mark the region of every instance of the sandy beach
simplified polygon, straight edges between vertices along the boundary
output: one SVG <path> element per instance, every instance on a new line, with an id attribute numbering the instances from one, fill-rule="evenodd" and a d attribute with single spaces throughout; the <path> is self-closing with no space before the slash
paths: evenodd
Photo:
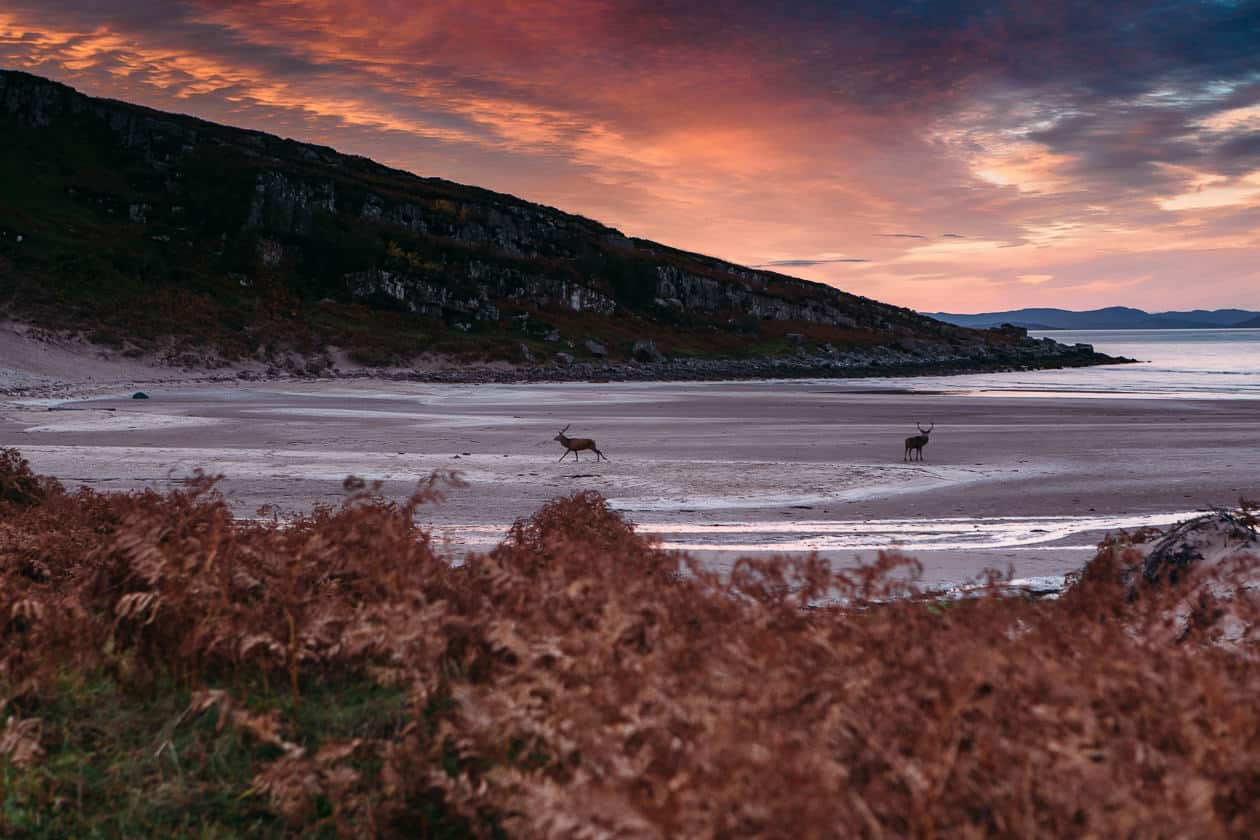
<path id="1" fill-rule="evenodd" d="M 132 400 L 128 388 L 94 396 L 9 399 L 0 411 L 0 445 L 18 447 L 37 471 L 101 490 L 168 487 L 200 468 L 223 475 L 222 489 L 236 513 L 248 516 L 267 503 L 294 512 L 342 500 L 341 480 L 349 474 L 383 482 L 384 493 L 401 498 L 434 471 L 457 471 L 464 483 L 425 514 L 455 552 L 491 546 L 513 520 L 536 510 L 550 498 L 582 490 L 598 491 L 644 531 L 722 567 L 741 555 L 815 550 L 843 565 L 887 547 L 921 559 L 926 584 L 962 583 L 989 568 L 1012 569 L 1017 578 L 1053 579 L 1079 567 L 1103 533 L 1120 528 L 1168 524 L 1204 507 L 1231 505 L 1241 496 L 1260 497 L 1260 451 L 1254 444 L 1258 406 L 1247 400 L 1162 400 L 939 394 L 865 388 L 861 382 L 615 383 L 492 385 L 421 384 L 364 380 L 303 380 L 150 386 L 150 400 Z M 563 450 L 551 438 L 568 423 L 571 435 L 593 437 L 610 460 L 557 461 Z M 903 463 L 902 439 L 915 431 L 915 420 L 937 424 L 923 463 Z"/>

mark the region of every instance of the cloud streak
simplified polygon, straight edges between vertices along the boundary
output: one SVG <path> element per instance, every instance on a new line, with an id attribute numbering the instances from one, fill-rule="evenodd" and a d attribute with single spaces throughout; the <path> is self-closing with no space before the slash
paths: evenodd
<path id="1" fill-rule="evenodd" d="M 769 262 L 751 266 L 758 268 L 797 267 L 809 267 L 821 265 L 843 263 L 866 263 L 870 260 L 858 258 L 827 258 L 819 259 L 797 258 Z"/>
<path id="2" fill-rule="evenodd" d="M 1260 2 L 1092 3 L 860 3 L 568 0 L 523 10 L 506 0 L 435 0 L 421 5 L 344 0 L 119 0 L 115 2 L 0 0 L 0 64 L 58 78 L 83 90 L 326 144 L 406 169 L 510 192 L 600 219 L 631 233 L 750 264 L 770 254 L 864 253 L 868 258 L 787 258 L 763 264 L 917 308 L 996 309 L 1038 304 L 1260 307 L 1260 292 L 1239 254 L 1260 255 L 1256 219 L 1260 195 Z M 1188 262 L 1179 257 L 1160 267 L 1147 258 L 1173 252 L 1199 255 L 1197 273 L 1219 278 L 1211 284 L 1180 283 Z M 968 233 L 920 234 L 899 231 L 960 229 Z M 1118 282 L 1125 265 L 1133 265 L 1132 285 Z"/>

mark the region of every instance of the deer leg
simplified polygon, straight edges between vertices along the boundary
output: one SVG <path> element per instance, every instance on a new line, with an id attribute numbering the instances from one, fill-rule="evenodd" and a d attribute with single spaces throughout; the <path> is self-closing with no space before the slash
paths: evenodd
<path id="1" fill-rule="evenodd" d="M 571 451 L 566 449 L 566 450 L 562 455 L 559 461 L 563 461 Z"/>

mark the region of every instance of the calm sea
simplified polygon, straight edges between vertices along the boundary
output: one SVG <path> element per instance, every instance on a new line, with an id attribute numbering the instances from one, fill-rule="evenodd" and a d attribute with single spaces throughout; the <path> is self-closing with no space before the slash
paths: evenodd
<path id="1" fill-rule="evenodd" d="M 1119 398 L 1155 397 L 1260 399 L 1260 329 L 1217 329 L 1209 330 L 1098 330 L 1029 332 L 1036 337 L 1047 336 L 1064 343 L 1088 343 L 1101 353 L 1138 359 L 1140 363 L 1058 370 L 887 380 L 888 386 L 915 391 L 967 392 L 1004 395 L 1069 394 L 1082 397 Z"/>

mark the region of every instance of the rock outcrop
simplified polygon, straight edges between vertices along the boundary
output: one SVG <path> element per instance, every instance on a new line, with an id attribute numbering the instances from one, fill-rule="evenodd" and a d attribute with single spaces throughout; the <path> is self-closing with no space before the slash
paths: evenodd
<path id="1" fill-rule="evenodd" d="M 1251 655 L 1260 655 L 1260 534 L 1257 530 L 1257 508 L 1244 506 L 1240 511 L 1220 510 L 1184 521 L 1161 532 L 1142 532 L 1108 542 L 1095 560 L 1083 571 L 1079 587 L 1117 574 L 1121 592 L 1129 603 L 1133 630 L 1175 642 L 1196 631 L 1215 643 Z M 1146 603 L 1148 610 L 1134 608 Z"/>
<path id="2" fill-rule="evenodd" d="M 0 150 L 22 174 L 18 200 L 0 192 L 0 260 L 10 268 L 2 279 L 18 314 L 48 326 L 77 329 L 138 353 L 173 335 L 225 356 L 279 358 L 292 350 L 319 352 L 330 343 L 357 352 L 367 363 L 398 364 L 422 352 L 475 353 L 519 360 L 556 354 L 540 342 L 559 342 L 596 359 L 659 365 L 683 352 L 693 359 L 824 359 L 818 367 L 853 370 L 886 364 L 967 369 L 1097 363 L 1107 357 L 1009 331 L 965 329 L 809 281 L 739 266 L 630 237 L 597 222 L 506 195 L 402 172 L 330 149 L 80 94 L 69 87 L 23 73 L 0 74 Z"/>

